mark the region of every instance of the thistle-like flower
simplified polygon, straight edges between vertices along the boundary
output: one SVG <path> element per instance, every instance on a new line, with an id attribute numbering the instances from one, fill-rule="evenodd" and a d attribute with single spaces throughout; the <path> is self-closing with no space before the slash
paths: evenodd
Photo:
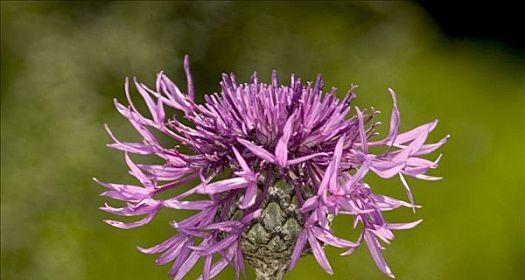
<path id="1" fill-rule="evenodd" d="M 394 237 L 392 231 L 412 228 L 421 222 L 389 223 L 383 217 L 382 212 L 402 207 L 417 208 L 404 175 L 426 180 L 439 180 L 424 173 L 437 166 L 440 157 L 432 161 L 419 157 L 437 150 L 449 137 L 433 144 L 425 144 L 428 135 L 436 127 L 436 120 L 404 133 L 398 133 L 399 113 L 394 91 L 389 89 L 393 102 L 389 134 L 382 140 L 372 140 L 376 136 L 374 118 L 378 111 L 353 108 L 350 104 L 355 97 L 353 84 L 344 98 L 338 100 L 335 88 L 324 93 L 321 75 L 313 82 L 304 83 L 292 74 L 289 85 L 280 85 L 276 71 L 272 73 L 271 84 L 261 83 L 255 73 L 249 83 L 238 84 L 234 75 L 222 74 L 221 92 L 205 96 L 205 104 L 195 104 L 193 83 L 189 67 L 189 60 L 186 55 L 184 65 L 187 81 L 187 93 L 183 93 L 163 72 L 158 73 L 155 90 L 134 80 L 134 85 L 149 109 L 149 118 L 139 112 L 131 100 L 128 80 L 124 83 L 129 106 L 115 102 L 116 108 L 132 125 L 143 138 L 141 143 L 122 142 L 106 127 L 114 143 L 108 146 L 125 152 L 125 159 L 131 174 L 141 183 L 137 185 L 117 184 L 98 182 L 108 189 L 101 195 L 127 202 L 127 207 L 117 208 L 106 205 L 100 209 L 110 213 L 123 216 L 146 216 L 139 221 L 128 223 L 106 220 L 111 226 L 128 229 L 146 225 L 163 208 L 199 211 L 191 217 L 170 223 L 175 232 L 173 237 L 153 247 L 139 250 L 147 254 L 160 254 L 156 261 L 158 265 L 172 263 L 169 275 L 181 280 L 199 260 L 203 259 L 202 279 L 211 279 L 229 265 L 235 269 L 237 278 L 244 270 L 245 259 L 255 270 L 258 279 L 281 279 L 286 271 L 291 270 L 303 255 L 312 253 L 322 268 L 331 274 L 332 269 L 322 247 L 329 245 L 344 249 L 343 255 L 349 255 L 364 242 L 379 269 L 388 276 L 394 277 L 382 256 L 380 240 L 387 243 Z M 409 203 L 376 193 L 365 181 L 367 173 L 374 173 L 383 178 L 399 176 L 408 196 Z M 336 237 L 331 229 L 331 222 L 336 215 L 351 215 L 355 220 L 348 230 L 360 230 L 359 238 L 353 242 Z M 164 162 L 159 165 L 135 164 L 128 154 L 155 155 Z M 178 145 L 163 146 L 152 130 L 171 137 Z M 183 188 L 176 196 L 167 199 L 159 198 L 158 194 L 170 189 Z M 180 114 L 166 117 L 165 107 L 176 109 Z M 375 146 L 383 147 L 376 155 L 368 149 Z M 197 182 L 190 188 L 184 187 L 192 182 Z"/>

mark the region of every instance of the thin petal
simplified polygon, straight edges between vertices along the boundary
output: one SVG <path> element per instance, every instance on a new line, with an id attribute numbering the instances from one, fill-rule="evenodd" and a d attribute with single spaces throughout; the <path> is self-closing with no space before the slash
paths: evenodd
<path id="1" fill-rule="evenodd" d="M 305 213 L 310 211 L 314 209 L 318 206 L 319 202 L 319 196 L 312 196 L 312 197 L 305 201 L 300 209 L 301 213 Z"/>
<path id="2" fill-rule="evenodd" d="M 144 225 L 150 222 L 153 218 L 156 215 L 157 211 L 154 211 L 146 216 L 146 217 L 138 221 L 129 223 L 124 223 L 119 221 L 109 220 L 105 220 L 103 221 L 112 226 L 123 229 L 129 229 L 139 227 Z"/>
<path id="3" fill-rule="evenodd" d="M 115 143 L 106 145 L 108 146 L 108 147 L 127 152 L 135 153 L 136 154 L 147 155 L 155 153 L 156 150 L 155 147 L 147 144 L 137 143 L 123 142 L 119 142 L 121 143 Z"/>
<path id="4" fill-rule="evenodd" d="M 225 238 L 219 242 L 202 250 L 205 255 L 215 254 L 216 253 L 223 250 L 229 246 L 238 239 L 238 235 L 232 234 Z"/>
<path id="5" fill-rule="evenodd" d="M 177 280 L 181 280 L 191 269 L 196 263 L 200 257 L 200 255 L 196 252 L 192 252 L 188 258 L 186 260 L 181 266 L 178 271 L 174 279 Z"/>
<path id="6" fill-rule="evenodd" d="M 133 78 L 135 86 L 140 94 L 143 98 L 151 114 L 151 115 L 156 123 L 163 123 L 163 115 L 164 113 L 163 109 L 160 111 L 158 110 L 157 105 L 153 100 L 150 95 L 141 85 L 137 80 L 136 78 Z M 160 98 L 159 100 L 159 104 L 162 104 Z M 162 119 L 158 118 L 162 116 Z"/>
<path id="7" fill-rule="evenodd" d="M 141 182 L 144 186 L 148 187 L 152 187 L 151 181 L 149 179 L 142 171 L 131 159 L 128 154 L 129 153 L 125 153 L 125 159 L 127 164 L 130 169 L 130 173 Z"/>
<path id="8" fill-rule="evenodd" d="M 211 255 L 209 255 L 205 257 L 205 261 L 203 270 L 202 279 L 204 280 L 208 280 L 211 278 L 210 275 L 211 265 L 213 256 Z"/>
<path id="9" fill-rule="evenodd" d="M 241 219 L 241 223 L 246 224 L 247 224 L 252 220 L 260 216 L 262 209 L 258 209 L 246 215 Z"/>
<path id="10" fill-rule="evenodd" d="M 215 204 L 216 203 L 210 200 L 187 201 L 181 201 L 174 199 L 170 199 L 162 201 L 163 206 L 169 208 L 177 209 L 194 210 L 202 210 L 206 208 Z"/>
<path id="11" fill-rule="evenodd" d="M 434 120 L 434 121 L 427 123 L 426 123 L 407 132 L 397 135 L 394 145 L 400 145 L 411 141 L 415 139 L 422 133 L 425 131 L 432 131 L 436 126 L 438 122 L 438 120 Z"/>
<path id="12" fill-rule="evenodd" d="M 137 204 L 133 204 L 129 203 L 127 207 L 118 208 L 112 207 L 106 204 L 102 207 L 99 208 L 106 212 L 117 215 L 124 216 L 130 216 L 145 215 L 150 213 L 156 210 L 159 204 L 159 202 L 153 199 L 146 199 Z"/>
<path id="13" fill-rule="evenodd" d="M 281 167 L 285 167 L 288 159 L 288 143 L 292 134 L 293 123 L 295 119 L 295 114 L 292 114 L 287 120 L 283 129 L 283 133 L 278 142 L 275 149 L 275 157 L 277 162 Z"/>
<path id="14" fill-rule="evenodd" d="M 338 186 L 337 184 L 338 174 L 342 153 L 343 148 L 345 139 L 345 135 L 342 135 L 338 141 L 334 150 L 333 157 L 333 165 L 334 165 L 331 176 L 330 177 L 329 188 L 330 192 L 334 193 L 337 192 L 337 188 Z"/>
<path id="15" fill-rule="evenodd" d="M 228 259 L 227 259 L 223 257 L 212 266 L 210 272 L 209 277 L 212 278 L 216 276 L 223 270 L 227 267 L 229 263 Z M 203 276 L 202 276 L 197 279 L 199 280 L 203 280 Z"/>
<path id="16" fill-rule="evenodd" d="M 326 197 L 329 184 L 332 179 L 332 176 L 336 176 L 336 173 L 334 169 L 334 161 L 331 161 L 327 168 L 326 169 L 323 175 L 323 177 L 319 186 L 317 194 L 322 197 Z"/>
<path id="17" fill-rule="evenodd" d="M 167 250 L 160 256 L 154 262 L 158 265 L 164 265 L 172 261 L 177 258 L 182 259 L 181 256 L 181 252 L 183 252 L 187 250 L 188 244 L 191 240 L 187 237 L 184 236 L 184 239 L 178 243 L 175 244 Z"/>
<path id="18" fill-rule="evenodd" d="M 412 204 L 410 203 L 385 196 L 372 194 L 373 199 L 379 208 L 383 211 L 392 210 L 402 206 L 411 208 L 414 207 L 419 208 L 422 206 Z"/>
<path id="19" fill-rule="evenodd" d="M 390 145 L 393 144 L 394 141 L 398 133 L 399 128 L 400 116 L 400 115 L 397 104 L 397 100 L 396 95 L 393 89 L 389 88 L 388 90 L 391 95 L 393 102 L 393 107 L 391 115 L 390 131 L 387 137 L 389 143 L 386 144 Z"/>
<path id="20" fill-rule="evenodd" d="M 402 182 L 402 184 L 404 187 L 408 197 L 411 204 L 414 205 L 414 200 L 413 195 L 404 177 L 400 172 L 399 175 L 399 176 Z M 412 207 L 413 212 L 415 212 L 415 207 Z"/>
<path id="21" fill-rule="evenodd" d="M 168 273 L 169 276 L 174 277 L 181 266 L 187 259 L 189 255 L 191 252 L 189 248 L 189 243 L 183 243 L 181 249 L 176 256 L 176 258 L 171 267 Z M 189 240 L 188 242 L 193 242 L 193 240 Z"/>
<path id="22" fill-rule="evenodd" d="M 266 161 L 270 163 L 275 163 L 275 157 L 269 152 L 263 148 L 254 144 L 249 141 L 243 139 L 237 138 L 238 142 L 242 144 L 257 156 Z"/>
<path id="23" fill-rule="evenodd" d="M 358 119 L 359 131 L 360 141 L 362 152 L 365 154 L 369 153 L 368 152 L 367 138 L 365 132 L 363 116 L 361 111 L 356 106 L 356 111 Z"/>
<path id="24" fill-rule="evenodd" d="M 302 230 L 297 239 L 291 256 L 291 260 L 288 269 L 288 271 L 290 271 L 295 267 L 303 252 L 303 250 L 306 244 L 307 238 L 307 234 L 306 230 Z"/>
<path id="25" fill-rule="evenodd" d="M 150 165 L 138 164 L 139 168 L 152 175 L 156 180 L 165 181 L 177 180 L 185 175 L 193 172 L 194 170 L 193 168 L 183 167 L 181 168 L 177 167 L 173 167 L 166 165 Z"/>
<path id="26" fill-rule="evenodd" d="M 184 57 L 184 67 L 185 73 L 187 80 L 187 86 L 188 96 L 190 100 L 194 100 L 194 88 L 191 74 L 190 69 L 190 62 L 189 57 L 190 56 L 186 55 Z"/>
<path id="27" fill-rule="evenodd" d="M 251 206 L 255 203 L 257 192 L 257 183 L 250 183 L 246 189 L 242 203 L 238 206 L 240 207 L 238 208 L 245 209 Z"/>
<path id="28" fill-rule="evenodd" d="M 391 271 L 386 262 L 380 250 L 378 242 L 374 236 L 369 231 L 365 231 L 364 236 L 365 241 L 372 257 L 378 267 L 381 271 L 387 275 L 392 278 L 394 278 L 394 276 Z"/>
<path id="29" fill-rule="evenodd" d="M 367 157 L 355 174 L 352 176 L 350 178 L 345 184 L 343 187 L 344 190 L 348 192 L 357 184 L 363 179 L 368 172 L 373 159 L 371 157 Z"/>
<path id="30" fill-rule="evenodd" d="M 315 258 L 320 265 L 327 273 L 332 274 L 333 274 L 333 271 L 327 259 L 323 249 L 322 248 L 317 240 L 312 234 L 308 234 L 308 240 Z"/>
<path id="31" fill-rule="evenodd" d="M 288 166 L 293 165 L 304 162 L 319 156 L 326 156 L 329 154 L 325 153 L 316 153 L 314 154 L 313 154 L 296 158 L 292 160 L 288 160 L 286 164 Z"/>
<path id="32" fill-rule="evenodd" d="M 388 223 L 386 224 L 386 228 L 393 230 L 404 230 L 413 228 L 420 224 L 423 220 L 421 219 L 416 221 L 408 223 Z"/>
<path id="33" fill-rule="evenodd" d="M 173 236 L 165 241 L 159 244 L 149 248 L 144 248 L 137 246 L 137 249 L 141 252 L 147 254 L 154 254 L 162 252 L 166 250 L 175 244 L 180 242 L 184 237 L 183 235 L 179 234 Z"/>
<path id="34" fill-rule="evenodd" d="M 133 202 L 142 200 L 150 197 L 155 189 L 150 189 L 142 187 L 131 185 L 116 184 L 100 182 L 97 178 L 93 178 L 94 181 L 103 186 L 111 190 L 104 192 L 100 195 L 110 197 L 115 199 Z"/>
<path id="35" fill-rule="evenodd" d="M 317 239 L 321 240 L 323 242 L 332 246 L 340 248 L 355 247 L 359 246 L 359 244 L 339 238 L 334 236 L 329 232 L 328 231 L 315 226 L 314 225 L 311 229 Z"/>
<path id="36" fill-rule="evenodd" d="M 241 228 L 244 225 L 238 221 L 223 221 L 225 222 L 220 222 L 208 225 L 200 228 L 200 229 L 205 230 L 217 230 L 229 232 L 230 231 Z"/>
<path id="37" fill-rule="evenodd" d="M 235 147 L 232 147 L 232 151 L 233 150 L 237 160 L 243 171 L 247 172 L 251 172 L 251 170 L 247 164 L 245 160 L 238 151 Z"/>
<path id="38" fill-rule="evenodd" d="M 438 149 L 440 147 L 450 139 L 450 135 L 448 135 L 446 136 L 436 143 L 432 144 L 428 144 L 421 146 L 421 147 L 414 155 L 418 156 L 419 155 L 423 155 L 431 153 Z"/>
<path id="39" fill-rule="evenodd" d="M 112 132 L 107 124 L 104 125 L 104 126 L 106 130 L 115 143 L 107 145 L 109 146 L 109 147 L 120 150 L 138 154 L 145 155 L 151 154 L 155 152 L 156 150 L 154 146 L 141 143 L 136 143 L 122 142 L 117 139 Z"/>
<path id="40" fill-rule="evenodd" d="M 235 189 L 244 188 L 248 183 L 247 179 L 240 177 L 236 177 L 238 178 L 233 178 L 215 182 L 204 186 L 198 190 L 199 193 L 206 194 L 211 194 L 223 192 Z"/>

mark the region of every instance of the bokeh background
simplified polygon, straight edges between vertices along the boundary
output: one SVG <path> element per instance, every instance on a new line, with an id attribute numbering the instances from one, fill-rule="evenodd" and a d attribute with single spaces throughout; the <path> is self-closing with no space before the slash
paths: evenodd
<path id="1" fill-rule="evenodd" d="M 398 279 L 523 279 L 525 253 L 524 210 L 524 135 L 525 57 L 522 45 L 509 41 L 450 33 L 454 25 L 442 30 L 426 7 L 414 2 L 343 2 L 327 3 L 243 2 L 155 3 L 123 2 L 105 3 L 1 2 L 1 279 L 167 279 L 167 267 L 155 267 L 152 256 L 140 254 L 134 245 L 152 246 L 174 233 L 167 223 L 181 213 L 165 211 L 153 222 L 144 228 L 126 231 L 112 228 L 101 221 L 109 216 L 97 209 L 105 200 L 98 195 L 103 189 L 90 180 L 94 175 L 106 181 L 130 182 L 121 153 L 104 147 L 110 141 L 102 126 L 107 122 L 122 139 L 138 139 L 132 128 L 113 108 L 112 98 L 123 100 L 123 77 L 135 76 L 149 84 L 153 84 L 156 72 L 162 69 L 184 87 L 182 56 L 189 53 L 199 101 L 207 93 L 217 91 L 220 72 L 234 72 L 244 81 L 255 69 L 268 81 L 271 69 L 277 69 L 284 80 L 292 71 L 309 80 L 322 71 L 328 85 L 336 86 L 344 93 L 351 83 L 359 84 L 357 104 L 362 107 L 373 105 L 385 113 L 378 117 L 387 124 L 392 103 L 385 89 L 392 87 L 397 91 L 404 130 L 438 117 L 441 121 L 431 140 L 450 134 L 453 138 L 442 148 L 444 155 L 440 168 L 432 173 L 446 177 L 440 182 L 409 181 L 417 202 L 425 206 L 414 214 L 408 209 L 389 214 L 390 219 L 402 222 L 422 218 L 426 221 L 414 230 L 398 232 L 395 241 L 386 248 L 385 256 Z M 327 276 L 311 256 L 305 257 L 287 279 L 386 279 L 375 266 L 365 247 L 348 257 L 340 257 L 336 249 L 328 248 L 328 255 L 336 274 L 332 277 Z M 405 199 L 400 182 L 371 178 L 370 182 L 378 191 Z M 348 219 L 335 222 L 335 229 L 348 237 Z M 232 279 L 232 270 L 227 270 L 218 279 Z M 498 21 L 486 18 L 491 27 Z M 200 274 L 196 269 L 189 279 Z M 253 279 L 253 272 L 248 271 L 248 279 Z"/>

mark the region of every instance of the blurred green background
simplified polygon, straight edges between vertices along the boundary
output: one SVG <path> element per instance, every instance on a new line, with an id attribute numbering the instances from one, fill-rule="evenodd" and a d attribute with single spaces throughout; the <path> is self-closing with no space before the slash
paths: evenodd
<path id="1" fill-rule="evenodd" d="M 524 210 L 524 132 L 525 60 L 522 52 L 493 41 L 445 37 L 421 7 L 411 2 L 365 3 L 246 3 L 158 3 L 120 2 L 113 3 L 1 2 L 1 279 L 167 279 L 167 267 L 155 267 L 152 256 L 140 254 L 134 245 L 151 246 L 174 234 L 167 222 L 180 216 L 179 212 L 166 210 L 153 222 L 144 228 L 126 231 L 112 228 L 100 221 L 110 216 L 96 209 L 106 200 L 98 196 L 103 189 L 90 180 L 94 176 L 111 182 L 131 182 L 121 153 L 104 147 L 109 141 L 102 124 L 108 122 L 121 139 L 138 140 L 131 126 L 113 109 L 112 98 L 124 99 L 123 82 L 125 76 L 136 76 L 152 86 L 157 71 L 163 69 L 185 89 L 182 61 L 185 52 L 191 56 L 193 77 L 201 101 L 203 94 L 217 91 L 221 72 L 235 72 L 242 82 L 256 69 L 267 82 L 272 69 L 278 69 L 283 81 L 293 71 L 309 81 L 322 71 L 328 86 L 335 85 L 343 94 L 352 82 L 359 84 L 357 106 L 372 106 L 384 112 L 378 118 L 388 124 L 392 101 L 385 90 L 392 86 L 398 93 L 403 131 L 437 117 L 441 121 L 431 139 L 436 140 L 449 133 L 453 137 L 441 150 L 444 154 L 440 168 L 431 174 L 446 177 L 440 182 L 409 181 L 417 202 L 425 207 L 413 214 L 409 209 L 388 214 L 388 218 L 401 222 L 422 218 L 426 221 L 414 230 L 398 232 L 393 243 L 386 248 L 385 256 L 398 279 L 523 279 L 525 253 Z M 365 247 L 348 257 L 339 257 L 336 249 L 328 248 L 328 255 L 336 274 L 330 278 L 315 262 L 312 256 L 304 257 L 287 279 L 386 279 L 375 266 Z M 370 183 L 377 191 L 405 199 L 400 182 L 370 178 Z M 352 236 L 345 218 L 336 220 L 335 229 L 344 236 Z M 217 279 L 232 279 L 230 268 Z M 248 271 L 248 279 L 253 279 L 253 272 Z"/>

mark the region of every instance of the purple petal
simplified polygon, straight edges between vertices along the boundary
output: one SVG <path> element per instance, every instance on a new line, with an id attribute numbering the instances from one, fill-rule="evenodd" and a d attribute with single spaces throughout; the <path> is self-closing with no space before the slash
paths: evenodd
<path id="1" fill-rule="evenodd" d="M 212 260 L 213 256 L 211 255 L 209 255 L 205 257 L 204 267 L 203 270 L 202 279 L 205 280 L 209 280 L 210 278 L 210 273 Z"/>
<path id="2" fill-rule="evenodd" d="M 139 201 L 150 197 L 154 190 L 137 186 L 131 185 L 114 184 L 110 183 L 104 183 L 95 178 L 92 178 L 95 182 L 111 190 L 104 192 L 100 195 L 110 197 L 115 199 L 128 201 L 132 202 L 135 201 Z"/>
<path id="3" fill-rule="evenodd" d="M 287 271 L 291 271 L 296 265 L 301 256 L 307 240 L 307 234 L 306 230 L 302 230 L 297 239 L 291 256 L 291 260 Z"/>
<path id="4" fill-rule="evenodd" d="M 355 251 L 357 247 L 351 247 L 350 249 L 340 254 L 342 256 L 347 256 L 351 254 Z M 363 234 L 361 234 L 358 239 L 356 243 L 360 246 L 362 242 Z M 356 223 L 358 220 L 360 219 L 356 219 Z M 355 225 L 354 228 L 356 227 Z"/>
<path id="5" fill-rule="evenodd" d="M 310 230 L 312 231 L 315 237 L 323 242 L 332 246 L 340 248 L 355 247 L 359 246 L 359 244 L 342 239 L 334 236 L 329 232 L 328 231 L 315 226 L 313 226 Z"/>
<path id="6" fill-rule="evenodd" d="M 206 255 L 214 254 L 218 252 L 223 250 L 229 246 L 239 238 L 239 236 L 235 234 L 230 235 L 219 242 L 214 244 L 213 245 L 206 248 L 203 252 Z"/>
<path id="7" fill-rule="evenodd" d="M 115 143 L 107 145 L 109 146 L 109 147 L 128 152 L 144 155 L 153 154 L 156 150 L 154 146 L 149 145 L 141 143 L 120 142 L 114 135 L 107 124 L 104 125 L 104 126 L 106 130 Z"/>
<path id="8" fill-rule="evenodd" d="M 135 153 L 136 154 L 147 155 L 155 153 L 156 149 L 153 146 L 145 144 L 139 143 L 121 142 L 119 143 L 107 144 L 108 147 L 127 152 Z"/>
<path id="9" fill-rule="evenodd" d="M 389 133 L 386 139 L 389 142 L 388 145 L 394 144 L 393 143 L 396 138 L 399 129 L 400 115 L 397 104 L 397 100 L 396 95 L 393 89 L 389 88 L 388 90 L 391 95 L 393 102 L 393 107 L 391 115 L 391 120 Z"/>
<path id="10" fill-rule="evenodd" d="M 188 236 L 195 237 L 204 238 L 208 238 L 210 235 L 207 233 L 203 232 L 199 230 L 194 230 L 194 229 L 179 227 L 181 228 L 176 228 L 179 232 L 184 234 Z"/>
<path id="11" fill-rule="evenodd" d="M 357 115 L 359 127 L 359 132 L 361 148 L 363 153 L 367 155 L 368 151 L 367 138 L 365 133 L 364 122 L 362 112 L 358 109 L 360 108 L 355 107 Z"/>
<path id="12" fill-rule="evenodd" d="M 434 121 L 424 124 L 409 131 L 401 134 L 397 135 L 394 145 L 400 145 L 406 143 L 415 139 L 421 135 L 421 134 L 426 132 L 427 131 L 432 131 L 435 127 L 436 126 L 438 121 L 434 119 Z"/>
<path id="13" fill-rule="evenodd" d="M 124 216 L 130 216 L 145 215 L 150 213 L 156 211 L 159 204 L 159 202 L 153 199 L 146 199 L 137 204 L 129 204 L 125 207 L 119 208 L 112 207 L 106 204 L 102 207 L 99 208 L 106 212 L 117 215 Z"/>
<path id="14" fill-rule="evenodd" d="M 335 148 L 333 156 L 333 168 L 331 176 L 330 174 L 330 179 L 329 188 L 330 192 L 335 193 L 337 190 L 338 185 L 337 184 L 338 173 L 342 154 L 343 147 L 345 139 L 345 135 L 343 135 L 338 141 Z"/>
<path id="15" fill-rule="evenodd" d="M 179 269 L 182 265 L 188 258 L 190 253 L 190 251 L 189 247 L 185 244 L 182 244 L 185 246 L 181 246 L 181 249 L 177 256 L 175 261 L 170 269 L 168 274 L 173 277 L 175 276 Z"/>
<path id="16" fill-rule="evenodd" d="M 186 78 L 187 78 L 188 96 L 190 100 L 194 100 L 194 88 L 191 74 L 190 69 L 190 60 L 188 55 L 185 55 L 184 58 L 184 67 Z"/>
<path id="17" fill-rule="evenodd" d="M 371 164 L 370 168 L 374 173 L 383 178 L 391 178 L 400 172 L 405 166 L 405 162 L 383 161 L 377 160 L 373 160 Z"/>
<path id="18" fill-rule="evenodd" d="M 365 241 L 372 257 L 375 262 L 380 270 L 387 275 L 392 278 L 394 278 L 394 276 L 391 271 L 386 262 L 380 250 L 379 245 L 377 240 L 369 231 L 365 231 L 364 236 Z"/>
<path id="19" fill-rule="evenodd" d="M 342 213 L 354 215 L 365 214 L 375 211 L 374 209 L 364 209 L 355 203 L 357 202 L 352 199 L 348 199 L 343 197 L 336 200 L 337 204 L 343 209 L 346 211 L 342 211 Z"/>
<path id="20" fill-rule="evenodd" d="M 143 124 L 152 125 L 150 126 L 155 126 L 156 123 L 148 119 L 141 115 L 134 105 L 132 101 L 131 96 L 129 90 L 129 80 L 126 76 L 125 83 L 125 94 L 131 109 L 126 110 L 129 112 L 127 114 L 123 112 L 122 108 L 119 108 L 120 106 L 125 107 L 117 103 L 115 99 L 115 104 L 117 108 L 128 120 L 135 119 L 138 123 Z M 149 103 L 148 106 L 149 108 Z"/>
<path id="21" fill-rule="evenodd" d="M 333 271 L 327 259 L 323 249 L 322 248 L 317 240 L 313 235 L 314 234 L 308 234 L 308 240 L 315 258 L 316 258 L 317 261 L 326 272 L 333 275 Z"/>
<path id="22" fill-rule="evenodd" d="M 183 235 L 179 234 L 177 234 L 159 244 L 149 248 L 144 248 L 137 246 L 137 249 L 141 252 L 147 254 L 154 254 L 159 253 L 165 251 L 171 247 L 175 244 L 179 243 L 184 237 Z"/>
<path id="23" fill-rule="evenodd" d="M 129 223 L 124 223 L 119 221 L 109 220 L 105 220 L 103 221 L 112 226 L 123 229 L 129 229 L 139 227 L 144 225 L 150 222 L 153 218 L 156 215 L 157 211 L 154 211 L 149 214 L 144 218 L 138 221 Z"/>
<path id="24" fill-rule="evenodd" d="M 373 233 L 383 241 L 388 244 L 390 243 L 390 239 L 391 241 L 394 237 L 393 233 L 383 225 L 381 226 L 377 226 L 376 229 L 368 229 L 369 231 Z"/>
<path id="25" fill-rule="evenodd" d="M 243 258 L 244 260 L 244 258 L 241 247 L 240 246 L 238 242 L 235 247 L 236 247 L 234 258 L 235 267 L 236 273 L 241 272 L 245 272 L 245 268 Z"/>
<path id="26" fill-rule="evenodd" d="M 321 183 L 319 186 L 317 194 L 324 197 L 326 196 L 326 193 L 328 189 L 328 186 L 331 180 L 332 180 L 332 176 L 336 176 L 337 175 L 334 169 L 334 163 L 332 160 L 324 172 L 323 177 Z"/>
<path id="27" fill-rule="evenodd" d="M 181 266 L 178 271 L 174 279 L 176 280 L 180 280 L 193 268 L 200 257 L 200 255 L 196 252 L 192 252 L 186 260 Z"/>
<path id="28" fill-rule="evenodd" d="M 134 78 L 134 82 L 135 86 L 140 94 L 143 98 L 154 120 L 157 124 L 165 122 L 164 121 L 164 111 L 162 106 L 162 102 L 160 98 L 157 104 L 155 103 L 148 92 L 143 88 L 141 84 L 139 84 L 136 78 Z M 156 106 L 160 104 L 160 108 Z"/>
<path id="29" fill-rule="evenodd" d="M 417 152 L 423 145 L 426 140 L 428 135 L 430 131 L 427 129 L 428 130 L 424 130 L 418 135 L 419 136 L 415 139 L 405 148 L 398 154 L 394 157 L 395 162 L 396 161 L 406 161 L 410 155 L 411 155 Z"/>
<path id="30" fill-rule="evenodd" d="M 217 209 L 217 205 L 216 207 L 208 208 L 194 215 L 179 222 L 172 221 L 171 223 L 172 227 L 177 228 L 193 227 L 193 226 L 211 218 L 211 219 L 215 216 Z"/>
<path id="31" fill-rule="evenodd" d="M 232 151 L 233 150 L 237 160 L 239 164 L 244 172 L 251 172 L 251 170 L 247 164 L 245 160 L 238 151 L 235 147 L 232 147 Z"/>
<path id="32" fill-rule="evenodd" d="M 430 144 L 422 145 L 421 147 L 414 155 L 418 156 L 419 155 L 423 155 L 431 153 L 438 149 L 440 147 L 450 139 L 450 135 L 447 135 L 435 144 Z"/>
<path id="33" fill-rule="evenodd" d="M 247 224 L 252 220 L 260 216 L 262 209 L 258 209 L 246 215 L 241 219 L 241 223 L 246 224 Z"/>
<path id="34" fill-rule="evenodd" d="M 420 208 L 420 206 L 409 203 L 399 200 L 385 196 L 372 194 L 373 199 L 377 206 L 383 211 L 392 210 L 402 206 L 411 208 L 413 207 Z"/>
<path id="35" fill-rule="evenodd" d="M 367 173 L 370 168 L 371 162 L 372 164 L 372 159 L 371 157 L 367 157 L 365 161 L 358 170 L 354 176 L 351 176 L 351 179 L 347 181 L 343 187 L 344 190 L 348 192 L 349 191 L 358 183 L 362 180 Z"/>
<path id="36" fill-rule="evenodd" d="M 241 228 L 243 225 L 241 222 L 237 221 L 223 221 L 225 222 L 220 222 L 208 225 L 200 228 L 200 229 L 205 230 L 217 230 L 229 232 L 233 230 Z"/>
<path id="37" fill-rule="evenodd" d="M 401 173 L 400 172 L 399 176 L 402 182 L 402 184 L 404 187 L 408 197 L 411 204 L 414 205 L 414 200 L 413 195 L 405 179 Z M 415 212 L 415 207 L 412 207 L 413 212 Z"/>
<path id="38" fill-rule="evenodd" d="M 249 183 L 247 187 L 242 202 L 239 206 L 239 208 L 244 209 L 245 209 L 251 206 L 255 203 L 257 192 L 257 183 Z"/>
<path id="39" fill-rule="evenodd" d="M 216 276 L 225 268 L 226 268 L 229 263 L 228 259 L 227 259 L 223 257 L 212 266 L 210 272 L 209 277 L 212 278 Z M 202 276 L 197 279 L 199 280 L 203 280 L 203 276 Z"/>
<path id="40" fill-rule="evenodd" d="M 292 134 L 292 129 L 293 123 L 295 119 L 295 114 L 292 114 L 287 120 L 283 129 L 283 133 L 279 140 L 278 141 L 275 150 L 275 157 L 277 162 L 281 167 L 285 167 L 288 159 L 288 148 L 287 148 L 289 140 Z"/>
<path id="41" fill-rule="evenodd" d="M 181 201 L 174 199 L 170 199 L 162 201 L 162 205 L 165 207 L 176 209 L 195 210 L 202 210 L 206 208 L 215 204 L 214 202 L 209 200 L 187 201 Z"/>
<path id="42" fill-rule="evenodd" d="M 127 164 L 130 169 L 130 173 L 136 178 L 146 187 L 154 187 L 149 179 L 142 171 L 130 158 L 128 154 L 129 153 L 125 153 L 125 159 Z"/>
<path id="43" fill-rule="evenodd" d="M 304 162 L 319 156 L 326 156 L 329 154 L 325 153 L 316 153 L 314 154 L 313 154 L 296 158 L 292 160 L 288 160 L 286 164 L 288 166 L 293 165 Z"/>
<path id="44" fill-rule="evenodd" d="M 438 177 L 425 175 L 420 174 L 415 176 L 413 176 L 419 179 L 430 181 L 437 181 L 442 179 L 442 177 Z"/>
<path id="45" fill-rule="evenodd" d="M 154 262 L 158 265 L 163 265 L 168 263 L 172 261 L 176 258 L 180 258 L 182 254 L 180 253 L 186 250 L 188 246 L 188 243 L 191 241 L 190 238 L 180 235 L 184 237 L 183 238 L 180 242 L 176 243 L 168 249 L 159 257 Z"/>
<path id="46" fill-rule="evenodd" d="M 413 228 L 418 225 L 424 220 L 421 219 L 414 222 L 406 223 L 387 223 L 386 226 L 388 229 L 395 230 L 404 230 Z"/>
<path id="47" fill-rule="evenodd" d="M 269 152 L 263 148 L 254 144 L 249 141 L 243 139 L 237 138 L 238 142 L 242 144 L 253 153 L 260 158 L 270 163 L 275 163 L 276 160 L 274 156 Z"/>
<path id="48" fill-rule="evenodd" d="M 177 167 L 172 167 L 165 165 L 148 165 L 138 164 L 139 168 L 152 175 L 156 180 L 163 181 L 167 181 L 176 180 L 194 171 L 194 169 L 185 167 L 181 168 Z"/>
<path id="49" fill-rule="evenodd" d="M 198 190 L 199 193 L 206 194 L 211 194 L 223 192 L 235 189 L 244 188 L 248 183 L 247 179 L 240 177 L 236 177 L 238 178 L 233 178 L 215 182 L 204 186 Z"/>
<path id="50" fill-rule="evenodd" d="M 314 209 L 318 206 L 319 202 L 319 196 L 312 196 L 312 197 L 305 201 L 300 209 L 301 213 L 305 213 L 310 211 Z"/>
<path id="51" fill-rule="evenodd" d="M 172 101 L 172 105 L 176 108 L 186 113 L 190 113 L 192 110 L 192 105 L 188 102 L 187 98 L 180 90 L 166 75 L 162 74 L 162 79 L 160 83 L 162 89 L 167 97 Z"/>

